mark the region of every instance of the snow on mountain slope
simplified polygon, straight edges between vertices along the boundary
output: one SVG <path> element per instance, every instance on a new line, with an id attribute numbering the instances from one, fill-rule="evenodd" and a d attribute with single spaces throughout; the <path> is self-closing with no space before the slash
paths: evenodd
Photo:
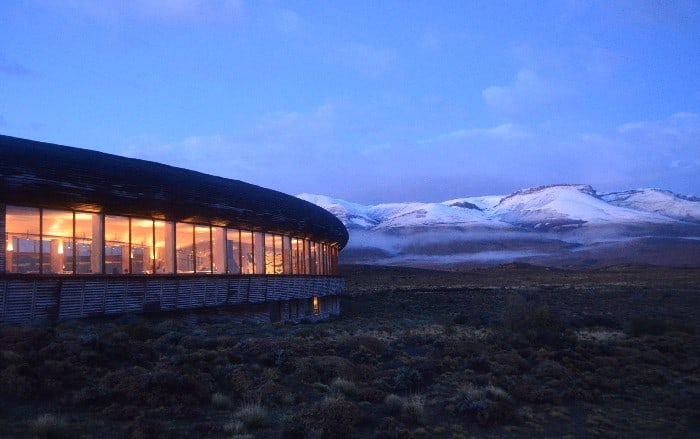
<path id="1" fill-rule="evenodd" d="M 700 199 L 680 196 L 667 191 L 655 190 L 643 190 L 611 193 L 599 196 L 590 185 L 551 185 L 521 190 L 506 196 L 488 196 L 460 198 L 437 203 L 388 203 L 368 206 L 320 195 L 302 194 L 298 197 L 323 207 L 338 217 L 350 229 L 386 231 L 392 229 L 479 226 L 490 229 L 513 227 L 541 230 L 563 230 L 588 224 L 666 224 L 681 221 L 700 222 Z"/>
<path id="2" fill-rule="evenodd" d="M 621 192 L 615 192 L 601 195 L 601 199 L 613 205 L 632 209 L 640 211 L 655 213 L 683 221 L 700 222 L 700 198 L 680 196 L 669 191 L 658 189 L 641 189 Z"/>
<path id="3" fill-rule="evenodd" d="M 440 203 L 411 203 L 382 204 L 376 206 L 371 209 L 376 218 L 381 218 L 381 222 L 374 229 L 381 230 L 396 228 L 437 226 L 462 226 L 472 224 L 488 225 L 494 227 L 501 225 L 499 221 L 484 216 L 481 210 L 477 209 L 450 206 Z"/>
<path id="4" fill-rule="evenodd" d="M 380 221 L 371 215 L 370 211 L 371 207 L 339 199 L 335 199 L 327 196 L 304 193 L 296 196 L 299 198 L 317 205 L 329 211 L 342 221 L 347 228 L 364 229 L 370 229 L 376 226 Z"/>
<path id="5" fill-rule="evenodd" d="M 532 226 L 536 228 L 549 228 L 581 225 L 587 223 L 628 223 L 633 222 L 656 223 L 673 222 L 670 218 L 655 213 L 631 209 L 610 204 L 598 197 L 594 189 L 587 185 L 554 185 L 534 188 L 518 191 L 502 199 L 500 203 L 489 210 L 488 214 L 514 225 Z"/>
<path id="6" fill-rule="evenodd" d="M 505 196 L 497 195 L 487 196 L 473 197 L 461 198 L 445 201 L 441 203 L 446 205 L 458 207 L 465 207 L 469 208 L 469 205 L 473 206 L 481 210 L 492 208 L 498 204 Z"/>

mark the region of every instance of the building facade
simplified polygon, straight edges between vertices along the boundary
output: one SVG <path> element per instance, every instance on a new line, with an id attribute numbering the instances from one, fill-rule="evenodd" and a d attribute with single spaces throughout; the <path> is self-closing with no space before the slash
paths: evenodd
<path id="1" fill-rule="evenodd" d="M 322 318 L 339 313 L 339 296 L 344 291 L 343 279 L 338 276 L 338 253 L 348 241 L 347 229 L 332 214 L 306 201 L 254 185 L 161 164 L 70 147 L 0 136 L 0 235 L 5 245 L 0 253 L 0 321 L 25 322 L 41 319 L 60 319 L 129 312 L 152 312 L 222 306 L 248 310 L 255 320 L 279 321 Z"/>

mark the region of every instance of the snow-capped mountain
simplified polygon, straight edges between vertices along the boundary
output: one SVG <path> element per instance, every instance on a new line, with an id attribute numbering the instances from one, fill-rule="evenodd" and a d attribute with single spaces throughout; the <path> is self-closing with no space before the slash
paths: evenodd
<path id="1" fill-rule="evenodd" d="M 688 197 L 657 189 L 645 189 L 599 194 L 589 185 L 551 185 L 521 190 L 506 196 L 494 195 L 462 198 L 432 203 L 411 202 L 365 205 L 319 195 L 303 194 L 297 196 L 327 209 L 343 221 L 350 233 L 350 242 L 341 255 L 345 262 L 353 262 L 460 268 L 477 264 L 522 261 L 547 265 L 595 265 L 618 262 L 644 262 L 677 265 L 700 264 L 700 198 Z"/>
<path id="2" fill-rule="evenodd" d="M 669 191 L 658 189 L 645 189 L 641 190 L 633 190 L 622 192 L 616 192 L 602 195 L 601 199 L 612 205 L 624 207 L 639 211 L 651 212 L 663 215 L 675 219 L 694 222 L 700 222 L 700 198 L 682 196 Z"/>
<path id="3" fill-rule="evenodd" d="M 509 227 L 550 229 L 593 224 L 645 223 L 656 224 L 672 223 L 678 221 L 700 223 L 700 199 L 680 196 L 667 191 L 649 189 L 598 195 L 590 185 L 551 185 L 521 190 L 506 196 L 489 196 L 461 198 L 437 203 L 421 203 L 417 202 L 364 205 L 319 195 L 303 194 L 297 196 L 327 209 L 338 217 L 349 229 L 382 230 L 401 228 L 479 225 L 491 227 Z"/>

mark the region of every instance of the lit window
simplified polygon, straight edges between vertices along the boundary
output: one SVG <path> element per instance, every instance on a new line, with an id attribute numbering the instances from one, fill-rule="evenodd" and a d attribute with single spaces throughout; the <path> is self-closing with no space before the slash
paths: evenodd
<path id="1" fill-rule="evenodd" d="M 40 222 L 40 213 L 38 208 L 29 208 L 10 206 L 6 206 L 6 271 L 14 273 L 40 273 L 41 255 Z"/>
<path id="2" fill-rule="evenodd" d="M 313 314 L 315 315 L 319 315 L 320 313 L 320 302 L 318 297 L 314 295 L 313 300 Z"/>

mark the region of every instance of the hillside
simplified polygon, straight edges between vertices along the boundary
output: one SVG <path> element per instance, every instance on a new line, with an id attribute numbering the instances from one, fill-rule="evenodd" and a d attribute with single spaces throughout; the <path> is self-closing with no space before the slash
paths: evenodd
<path id="1" fill-rule="evenodd" d="M 676 266 L 700 264 L 700 199 L 657 189 L 644 189 L 600 194 L 589 185 L 552 185 L 520 190 L 505 196 L 477 196 L 430 203 L 414 202 L 365 205 L 320 195 L 302 194 L 298 197 L 323 207 L 341 219 L 351 233 L 348 246 L 341 254 L 343 263 L 369 263 L 455 269 L 468 269 L 479 266 L 512 262 L 524 262 L 543 265 L 587 267 L 633 262 Z"/>

